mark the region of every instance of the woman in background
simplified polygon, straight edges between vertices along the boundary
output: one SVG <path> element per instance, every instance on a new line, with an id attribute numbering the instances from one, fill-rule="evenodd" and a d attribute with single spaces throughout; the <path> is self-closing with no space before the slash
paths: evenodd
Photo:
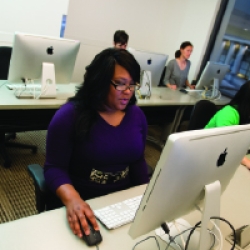
<path id="1" fill-rule="evenodd" d="M 239 90 L 230 102 L 230 103 L 217 112 L 211 119 L 207 125 L 206 124 L 205 128 L 210 128 L 227 126 L 238 125 L 248 124 L 250 121 L 250 81 L 247 81 L 247 82 L 243 84 Z M 241 162 L 241 164 L 245 166 L 250 170 L 250 160 L 245 156 Z M 250 142 L 250 137 L 249 140 Z"/>
<path id="2" fill-rule="evenodd" d="M 164 81 L 164 83 L 168 88 L 173 89 L 189 87 L 190 88 L 194 90 L 195 86 L 191 85 L 188 80 L 188 75 L 191 63 L 189 60 L 188 60 L 193 50 L 193 45 L 188 41 L 181 43 L 180 49 L 175 52 L 175 59 L 170 60 L 167 66 Z"/>
<path id="3" fill-rule="evenodd" d="M 148 182 L 147 167 L 144 156 L 147 131 L 147 124 L 145 115 L 136 104 L 135 91 L 138 87 L 140 76 L 140 66 L 134 58 L 127 50 L 111 48 L 103 51 L 97 55 L 88 67 L 83 82 L 75 96 L 73 97 L 57 111 L 50 124 L 48 129 L 46 145 L 46 159 L 44 169 L 45 180 L 52 193 L 49 206 L 49 210 L 65 204 L 67 211 L 67 219 L 74 234 L 82 237 L 81 226 L 87 235 L 89 231 L 87 220 L 93 225 L 94 229 L 99 230 L 93 211 L 85 200 L 104 195 Z"/>

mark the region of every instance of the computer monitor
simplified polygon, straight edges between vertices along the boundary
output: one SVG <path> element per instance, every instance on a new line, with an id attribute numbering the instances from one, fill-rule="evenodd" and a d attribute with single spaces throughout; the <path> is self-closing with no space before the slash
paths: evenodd
<path id="1" fill-rule="evenodd" d="M 64 83 L 62 84 L 70 83 L 74 68 L 76 58 L 80 45 L 79 41 L 53 37 L 27 34 L 16 32 L 14 36 L 13 48 L 10 63 L 8 79 L 9 83 L 20 83 L 26 80 L 42 83 L 43 80 L 49 83 L 48 79 L 57 83 Z"/>
<path id="2" fill-rule="evenodd" d="M 129 48 L 128 51 L 132 54 L 133 54 L 140 66 L 142 71 L 150 71 L 151 73 L 151 86 L 155 87 L 159 85 L 160 79 L 167 61 L 168 57 L 168 55 L 138 50 L 133 49 Z"/>
<path id="3" fill-rule="evenodd" d="M 134 220 L 129 230 L 129 234 L 133 238 L 143 235 L 159 227 L 164 221 L 171 222 L 195 209 L 196 204 L 205 199 L 203 211 L 203 218 L 209 219 L 213 216 L 219 216 L 220 199 L 220 195 L 225 189 L 247 151 L 250 143 L 250 125 L 237 125 L 210 129 L 196 130 L 172 134 L 169 137 L 160 157 L 153 175 L 147 187 Z M 207 239 L 207 221 L 202 221 L 202 229 L 200 237 L 200 248 L 194 248 L 201 250 L 211 249 L 209 247 L 211 242 L 204 242 L 204 238 Z M 204 188 L 206 194 L 204 198 Z"/>
<path id="4" fill-rule="evenodd" d="M 230 67 L 230 65 L 223 64 L 216 62 L 208 61 L 196 85 L 195 89 L 200 90 L 204 90 L 205 88 L 210 89 L 211 89 L 214 87 L 219 90 L 219 86 L 221 82 L 225 76 L 228 71 L 229 73 Z"/>

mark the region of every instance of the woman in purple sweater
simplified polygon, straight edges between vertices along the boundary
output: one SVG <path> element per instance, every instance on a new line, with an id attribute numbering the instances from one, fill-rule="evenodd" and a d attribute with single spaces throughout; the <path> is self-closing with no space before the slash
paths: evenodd
<path id="1" fill-rule="evenodd" d="M 89 234 L 86 218 L 91 222 L 94 228 L 99 230 L 92 210 L 85 200 L 128 188 L 135 185 L 143 184 L 148 182 L 147 167 L 144 157 L 144 153 L 147 130 L 147 124 L 144 114 L 136 104 L 135 91 L 138 87 L 140 76 L 140 66 L 128 51 L 111 48 L 103 51 L 97 55 L 88 67 L 84 77 L 84 81 L 75 96 L 73 97 L 57 111 L 50 124 L 48 129 L 46 147 L 46 160 L 44 168 L 44 174 L 47 185 L 56 195 L 51 200 L 50 209 L 57 207 L 56 196 L 60 199 L 61 205 L 65 205 L 67 210 L 67 219 L 73 232 L 81 238 L 80 222 L 86 234 Z"/>

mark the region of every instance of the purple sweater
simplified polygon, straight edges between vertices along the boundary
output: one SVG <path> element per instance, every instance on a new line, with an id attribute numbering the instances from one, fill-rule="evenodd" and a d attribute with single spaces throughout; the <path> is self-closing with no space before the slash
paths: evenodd
<path id="1" fill-rule="evenodd" d="M 115 127 L 110 125 L 99 115 L 97 121 L 91 129 L 89 139 L 84 139 L 73 142 L 72 136 L 77 115 L 74 104 L 69 102 L 64 105 L 57 111 L 50 124 L 48 129 L 46 147 L 46 158 L 44 170 L 45 181 L 53 192 L 61 185 L 66 184 L 72 184 L 80 194 L 83 199 L 88 199 L 125 189 L 132 186 L 143 184 L 148 182 L 147 167 L 144 157 L 144 153 L 147 130 L 147 123 L 144 115 L 140 108 L 134 105 L 129 106 L 123 119 L 120 125 Z"/>

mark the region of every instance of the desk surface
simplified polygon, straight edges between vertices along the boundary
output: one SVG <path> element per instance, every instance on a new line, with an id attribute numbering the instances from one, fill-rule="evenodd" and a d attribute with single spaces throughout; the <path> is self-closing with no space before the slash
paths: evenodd
<path id="1" fill-rule="evenodd" d="M 14 94 L 14 90 L 10 90 L 5 86 L 4 81 L 0 81 L 0 110 L 21 109 L 57 109 L 63 104 L 64 104 L 69 97 L 74 95 L 77 84 L 72 83 L 70 84 L 57 84 L 57 97 L 54 99 L 20 99 L 16 98 Z M 138 99 L 137 105 L 142 106 L 159 106 L 182 105 L 194 105 L 200 98 L 186 94 L 184 94 L 177 90 L 172 90 L 168 88 L 162 87 L 153 87 L 152 90 L 152 95 L 150 99 Z M 220 100 L 214 101 L 218 105 L 223 105 L 229 102 L 230 99 L 222 96 Z"/>
<path id="2" fill-rule="evenodd" d="M 91 249 L 96 249 L 95 247 L 89 248 L 85 244 L 81 239 L 79 239 L 71 232 L 66 220 L 65 208 L 59 209 L 28 217 L 7 223 L 0 224 L 0 249 L 3 250 L 53 250 L 57 249 L 64 250 L 72 249 L 76 250 Z M 236 229 L 244 224 L 250 224 L 249 210 L 250 208 L 249 194 L 250 186 L 250 173 L 245 167 L 240 166 L 237 170 L 235 175 L 228 186 L 221 199 L 221 216 L 230 221 Z M 101 232 L 104 240 L 100 245 L 100 250 L 111 250 L 116 249 L 127 250 L 131 250 L 135 243 L 145 238 L 145 235 L 133 241 L 128 234 L 129 224 L 117 229 L 108 231 L 101 226 Z M 145 189 L 144 185 L 91 200 L 88 202 L 93 209 L 99 208 L 143 193 Z M 144 243 L 137 246 L 135 250 L 150 250 L 157 249 L 154 240 L 149 240 Z M 200 219 L 200 215 L 196 210 L 183 217 L 193 226 Z M 231 231 L 227 225 L 221 222 L 220 226 L 224 237 L 228 235 Z M 230 249 L 231 245 L 225 240 L 223 250 Z M 164 249 L 165 244 L 160 240 L 161 249 Z M 154 235 L 153 231 L 148 235 Z"/>

